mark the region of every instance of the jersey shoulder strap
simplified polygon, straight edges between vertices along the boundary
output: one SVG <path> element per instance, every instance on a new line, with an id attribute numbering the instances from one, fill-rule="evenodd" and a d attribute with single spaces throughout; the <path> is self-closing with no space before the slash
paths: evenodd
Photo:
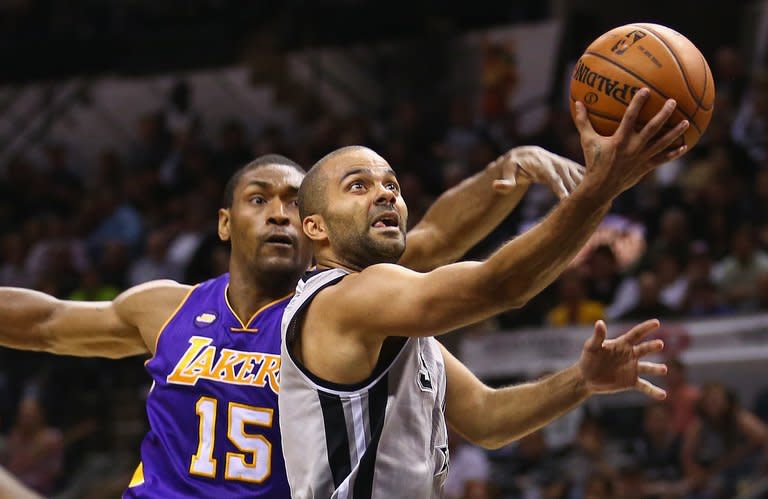
<path id="1" fill-rule="evenodd" d="M 290 344 L 294 341 L 298 332 L 296 327 L 306 309 L 313 299 L 322 289 L 335 284 L 349 274 L 348 270 L 337 268 L 332 269 L 310 272 L 304 275 L 298 284 L 294 295 L 284 312 L 281 324 L 281 331 L 283 340 Z"/>

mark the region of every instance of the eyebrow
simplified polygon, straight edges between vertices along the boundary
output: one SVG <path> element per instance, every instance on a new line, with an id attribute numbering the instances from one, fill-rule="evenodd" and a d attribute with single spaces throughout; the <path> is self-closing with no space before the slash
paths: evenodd
<path id="1" fill-rule="evenodd" d="M 340 183 L 343 183 L 345 179 L 349 177 L 357 174 L 364 173 L 372 174 L 372 170 L 369 168 L 359 168 L 346 172 L 340 180 Z M 386 174 L 391 176 L 397 179 L 397 176 L 395 172 L 392 168 L 386 168 Z"/>

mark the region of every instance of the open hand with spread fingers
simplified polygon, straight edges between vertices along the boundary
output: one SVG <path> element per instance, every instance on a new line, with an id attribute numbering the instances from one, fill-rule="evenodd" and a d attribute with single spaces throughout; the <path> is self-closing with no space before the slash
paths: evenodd
<path id="1" fill-rule="evenodd" d="M 583 185 L 602 201 L 611 201 L 622 192 L 627 190 L 660 165 L 680 157 L 686 152 L 687 146 L 683 145 L 677 146 L 690 123 L 685 120 L 670 128 L 667 123 L 676 108 L 676 101 L 668 99 L 661 110 L 643 126 L 638 123 L 640 111 L 648 99 L 651 92 L 646 88 L 641 88 L 635 95 L 627 108 L 619 126 L 613 136 L 601 136 L 594 129 L 589 120 L 585 106 L 580 102 L 575 103 L 574 121 L 580 135 L 581 145 L 585 156 L 586 170 Z"/>
<path id="2" fill-rule="evenodd" d="M 548 151 L 538 146 L 521 146 L 512 149 L 495 160 L 501 168 L 502 178 L 494 181 L 493 187 L 496 192 L 507 194 L 519 187 L 534 183 L 540 183 L 546 185 L 561 199 L 567 197 L 580 183 L 584 175 L 585 167 L 573 161 Z"/>
<path id="3" fill-rule="evenodd" d="M 664 375 L 667 371 L 667 365 L 640 360 L 645 356 L 660 352 L 665 345 L 658 339 L 647 341 L 643 340 L 647 335 L 658 328 L 660 324 L 657 319 L 646 321 L 634 327 L 624 334 L 614 339 L 606 339 L 607 331 L 605 323 L 601 320 L 596 322 L 593 336 L 585 342 L 578 365 L 589 394 L 610 393 L 635 389 L 655 399 L 664 400 L 667 392 L 639 376 L 648 375 Z"/>

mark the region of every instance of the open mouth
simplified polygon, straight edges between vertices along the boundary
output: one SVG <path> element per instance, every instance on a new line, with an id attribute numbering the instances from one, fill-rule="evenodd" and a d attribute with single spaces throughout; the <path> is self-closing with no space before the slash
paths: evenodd
<path id="1" fill-rule="evenodd" d="M 385 213 L 375 218 L 371 226 L 375 228 L 399 228 L 399 216 L 395 213 Z"/>
<path id="2" fill-rule="evenodd" d="M 285 234 L 274 234 L 266 238 L 266 243 L 274 245 L 285 246 L 290 246 L 292 247 L 294 243 L 292 238 Z"/>

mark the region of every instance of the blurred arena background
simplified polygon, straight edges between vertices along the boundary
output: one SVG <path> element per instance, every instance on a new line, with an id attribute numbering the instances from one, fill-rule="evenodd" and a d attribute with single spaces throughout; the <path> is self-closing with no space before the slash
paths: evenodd
<path id="1" fill-rule="evenodd" d="M 356 0 L 110 0 L 0 0 L 0 285 L 36 288 L 61 298 L 108 301 L 128 286 L 163 276 L 192 284 L 227 270 L 227 248 L 216 239 L 216 213 L 226 178 L 253 157 L 275 151 L 308 166 L 338 145 L 365 144 L 381 152 L 398 172 L 414 224 L 433 198 L 514 145 L 536 144 L 582 162 L 578 138 L 565 105 L 569 69 L 588 43 L 609 28 L 634 21 L 660 22 L 683 33 L 701 49 L 715 74 L 717 97 L 714 119 L 700 144 L 678 162 L 666 166 L 616 201 L 611 214 L 569 271 L 525 308 L 449 336 L 445 340 L 484 380 L 497 385 L 537 377 L 575 360 L 592 321 L 606 317 L 614 334 L 627 322 L 659 316 L 674 369 L 664 384 L 670 391 L 669 403 L 653 404 L 634 396 L 599 398 L 518 444 L 490 453 L 453 441 L 450 499 L 715 498 L 687 492 L 695 479 L 682 466 L 687 427 L 698 417 L 707 427 L 691 460 L 716 464 L 711 480 L 730 485 L 740 497 L 767 497 L 768 461 L 765 457 L 765 427 L 754 435 L 743 434 L 736 423 L 741 410 L 768 421 L 768 43 L 768 2 L 731 0 L 617 2 L 605 0 L 517 0 L 505 2 L 367 2 Z M 138 461 L 139 443 L 146 430 L 144 400 L 150 385 L 140 358 L 117 361 L 69 358 L 0 349 L 0 463 L 47 497 L 118 498 Z M 546 189 L 532 188 L 514 215 L 466 257 L 478 259 L 543 216 L 556 201 Z M 47 448 L 30 450 L 28 435 L 47 431 Z"/>

